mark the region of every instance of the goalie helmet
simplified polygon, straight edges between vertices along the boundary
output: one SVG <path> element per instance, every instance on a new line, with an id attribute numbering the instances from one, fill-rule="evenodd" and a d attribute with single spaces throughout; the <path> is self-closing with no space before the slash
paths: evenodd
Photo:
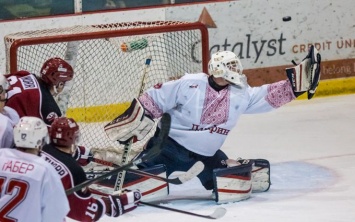
<path id="1" fill-rule="evenodd" d="M 16 147 L 23 148 L 41 149 L 42 148 L 44 144 L 48 144 L 49 143 L 49 139 L 48 130 L 47 126 L 42 119 L 35 117 L 22 117 L 16 125 L 15 124 L 14 131 L 14 140 Z"/>
<path id="2" fill-rule="evenodd" d="M 46 84 L 56 86 L 60 83 L 64 83 L 73 79 L 74 72 L 72 66 L 68 63 L 62 59 L 55 57 L 57 58 L 52 58 L 46 61 L 43 65 L 40 71 L 40 76 L 41 78 Z"/>
<path id="3" fill-rule="evenodd" d="M 49 131 L 50 137 L 53 144 L 57 146 L 64 147 L 69 147 L 78 143 L 80 138 L 79 126 L 78 125 L 75 121 L 74 119 L 65 117 L 59 117 L 54 120 Z"/>
<path id="4" fill-rule="evenodd" d="M 208 65 L 209 73 L 211 75 L 212 75 L 217 78 L 221 78 L 221 77 L 232 83 L 236 85 L 242 85 L 241 77 L 243 74 L 243 68 L 240 60 L 239 59 L 233 52 L 229 51 L 222 51 L 212 54 L 212 55 Z"/>

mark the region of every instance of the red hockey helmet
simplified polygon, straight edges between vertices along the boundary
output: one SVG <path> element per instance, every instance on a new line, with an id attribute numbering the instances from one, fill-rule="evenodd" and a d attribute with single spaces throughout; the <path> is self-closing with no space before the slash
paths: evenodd
<path id="1" fill-rule="evenodd" d="M 57 58 L 52 58 L 46 61 L 43 65 L 41 69 L 40 74 L 42 80 L 49 85 L 53 85 L 55 86 L 59 84 L 57 83 L 63 82 L 70 81 L 73 77 L 74 74 L 72 66 L 68 63 L 62 59 L 55 57 Z"/>
<path id="2" fill-rule="evenodd" d="M 65 117 L 59 117 L 54 120 L 49 130 L 50 138 L 53 143 L 57 146 L 66 147 L 77 144 L 79 142 L 80 136 L 79 127 L 77 123 L 76 123 L 74 119 Z"/>

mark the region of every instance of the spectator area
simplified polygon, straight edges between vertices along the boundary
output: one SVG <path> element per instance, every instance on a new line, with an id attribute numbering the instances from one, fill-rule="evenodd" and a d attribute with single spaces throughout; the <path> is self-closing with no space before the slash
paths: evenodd
<path id="1" fill-rule="evenodd" d="M 75 14 L 75 0 L 0 0 L 0 20 L 9 20 L 25 18 L 41 17 L 45 16 L 60 15 Z M 211 2 L 211 0 L 143 0 L 82 0 L 81 11 L 78 8 L 77 12 L 80 13 L 100 11 L 106 10 L 123 9 L 131 8 L 150 7 L 167 5 L 176 4 L 181 4 L 201 2 Z"/>

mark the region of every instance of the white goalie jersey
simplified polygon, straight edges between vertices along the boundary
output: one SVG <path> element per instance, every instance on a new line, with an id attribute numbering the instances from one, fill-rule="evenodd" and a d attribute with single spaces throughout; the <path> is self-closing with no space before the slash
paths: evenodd
<path id="1" fill-rule="evenodd" d="M 158 84 L 144 93 L 139 99 L 144 108 L 151 117 L 156 118 L 160 117 L 165 112 L 171 114 L 172 119 L 170 132 L 169 136 L 190 151 L 206 156 L 212 156 L 221 147 L 230 131 L 236 125 L 240 115 L 245 114 L 261 113 L 273 110 L 295 99 L 289 80 L 284 80 L 276 83 L 263 85 L 259 87 L 250 87 L 245 78 L 241 86 L 230 85 L 219 91 L 214 90 L 209 84 L 207 75 L 203 73 L 198 74 L 187 74 L 180 79 L 162 84 Z"/>

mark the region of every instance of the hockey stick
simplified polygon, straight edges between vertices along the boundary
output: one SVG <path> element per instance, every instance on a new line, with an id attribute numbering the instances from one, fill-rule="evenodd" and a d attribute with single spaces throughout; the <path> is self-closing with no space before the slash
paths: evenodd
<path id="1" fill-rule="evenodd" d="M 222 217 L 226 214 L 226 209 L 221 207 L 217 208 L 212 214 L 207 215 L 199 214 L 191 212 L 168 207 L 155 204 L 141 201 L 140 200 L 139 204 L 145 205 L 153 207 L 162 209 L 176 212 L 188 215 L 200 217 L 208 219 L 218 219 Z"/>
<path id="2" fill-rule="evenodd" d="M 143 93 L 145 85 L 146 73 L 147 75 L 148 69 L 149 68 L 152 58 L 152 56 L 149 56 L 146 58 L 144 70 L 143 73 L 143 75 L 141 83 L 141 88 L 140 86 L 139 94 L 137 95 L 141 95 Z"/>
<path id="3" fill-rule="evenodd" d="M 128 169 L 133 166 L 151 159 L 159 155 L 160 154 L 162 145 L 164 144 L 168 136 L 170 128 L 171 118 L 169 114 L 168 113 L 164 113 L 161 120 L 161 130 L 158 136 L 158 138 L 153 147 L 147 153 L 147 154 L 142 156 L 142 157 L 128 163 L 112 170 L 112 171 L 108 172 L 90 180 L 88 180 L 82 183 L 77 185 L 74 187 L 67 190 L 66 189 L 66 194 L 69 195 L 90 185 L 94 183 L 102 180 L 121 171 Z"/>
<path id="4" fill-rule="evenodd" d="M 133 139 L 130 139 L 128 143 L 124 145 L 124 151 L 122 155 L 122 158 L 121 165 L 127 164 L 128 162 L 128 157 L 131 150 L 132 142 L 133 144 Z M 117 177 L 114 187 L 114 191 L 116 191 L 121 190 L 123 185 L 125 174 L 127 172 L 123 171 L 119 171 Z"/>
<path id="5" fill-rule="evenodd" d="M 145 66 L 144 68 L 142 80 L 140 89 L 139 90 L 138 95 L 141 95 L 143 92 L 145 85 L 145 78 L 149 68 L 152 56 L 148 56 L 145 62 Z M 128 162 L 128 158 L 131 151 L 131 147 L 133 143 L 133 137 L 124 147 L 124 151 L 122 155 L 122 158 L 121 165 L 127 164 Z M 117 178 L 114 187 L 114 191 L 122 190 L 123 185 L 126 171 L 120 171 L 117 176 Z"/>
<path id="6" fill-rule="evenodd" d="M 198 161 L 187 171 L 175 178 L 171 178 L 171 179 L 163 177 L 157 175 L 142 171 L 134 169 L 127 169 L 126 171 L 132 172 L 132 173 L 143 176 L 152 178 L 169 183 L 173 184 L 178 185 L 185 183 L 185 182 L 190 180 L 195 177 L 200 173 L 201 173 L 204 168 L 204 164 L 200 161 Z M 112 167 L 120 167 L 119 165 L 103 160 L 95 158 L 92 159 L 92 161 L 96 163 Z"/>

